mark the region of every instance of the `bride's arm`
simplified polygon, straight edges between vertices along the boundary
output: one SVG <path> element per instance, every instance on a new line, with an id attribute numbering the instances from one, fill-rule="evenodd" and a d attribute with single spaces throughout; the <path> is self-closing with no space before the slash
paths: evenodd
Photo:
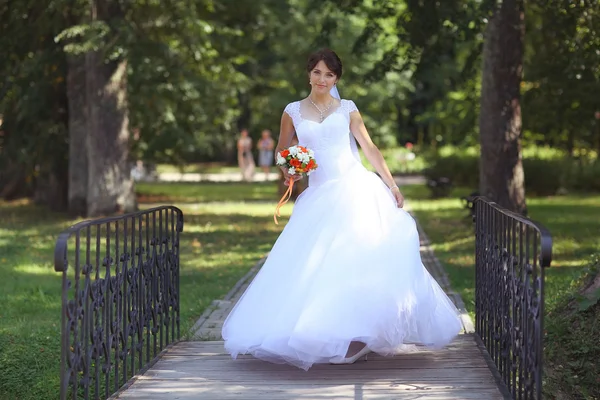
<path id="1" fill-rule="evenodd" d="M 279 136 L 277 144 L 275 151 L 277 153 L 289 147 L 295 134 L 295 130 L 293 124 L 292 118 L 288 114 L 284 112 L 281 119 Z"/>
<path id="2" fill-rule="evenodd" d="M 371 164 L 376 169 L 380 176 L 388 187 L 402 196 L 389 169 L 381 152 L 373 142 L 367 130 L 363 120 L 359 112 L 355 111 L 350 113 L 350 130 L 360 145 L 367 159 Z M 403 198 L 399 199 L 397 197 L 400 207 L 403 202 Z"/>
<path id="3" fill-rule="evenodd" d="M 281 119 L 280 130 L 278 141 L 274 154 L 276 159 L 277 154 L 281 151 L 291 146 L 295 138 L 295 131 L 292 119 L 286 112 L 284 112 Z M 287 182 L 290 176 L 285 168 L 280 167 L 283 172 L 286 182 Z M 293 175 L 294 180 L 298 180 L 302 177 L 298 175 Z"/>

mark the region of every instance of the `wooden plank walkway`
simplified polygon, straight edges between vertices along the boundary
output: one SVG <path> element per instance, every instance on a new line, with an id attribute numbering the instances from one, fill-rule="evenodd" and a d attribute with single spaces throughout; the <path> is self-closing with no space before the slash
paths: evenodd
<path id="1" fill-rule="evenodd" d="M 176 399 L 180 400 L 203 399 L 285 400 L 294 399 L 426 399 L 434 400 L 459 399 L 493 400 L 504 399 L 473 335 L 465 334 L 459 336 L 454 343 L 442 351 L 414 353 L 388 358 L 375 355 L 351 365 L 318 364 L 306 372 L 291 366 L 270 364 L 245 355 L 234 360 L 225 352 L 221 341 L 201 342 L 181 342 L 173 347 L 145 374 L 117 398 L 155 400 Z"/>
<path id="2" fill-rule="evenodd" d="M 202 399 L 284 400 L 307 399 L 428 399 L 433 400 L 462 399 L 493 400 L 510 398 L 500 389 L 493 364 L 472 333 L 474 329 L 460 296 L 452 291 L 446 274 L 430 247 L 429 239 L 419 226 L 421 238 L 421 256 L 424 264 L 461 311 L 464 331 L 452 344 L 443 350 L 434 352 L 427 351 L 384 358 L 378 355 L 370 355 L 367 361 L 359 361 L 351 365 L 339 365 L 319 364 L 306 371 L 287 365 L 277 365 L 261 361 L 249 356 L 241 356 L 235 361 L 225 352 L 220 332 L 224 320 L 262 264 L 262 259 L 223 299 L 213 302 L 193 328 L 194 341 L 177 343 L 166 351 L 163 355 L 147 372 L 130 382 L 128 388 L 110 399 L 181 400 Z"/>

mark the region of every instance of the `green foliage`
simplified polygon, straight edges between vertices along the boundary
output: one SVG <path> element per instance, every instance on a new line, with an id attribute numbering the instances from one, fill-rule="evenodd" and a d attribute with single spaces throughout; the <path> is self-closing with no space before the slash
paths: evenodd
<path id="1" fill-rule="evenodd" d="M 57 43 L 64 43 L 64 49 L 66 53 L 76 55 L 83 55 L 88 52 L 101 50 L 104 46 L 105 40 L 110 33 L 111 29 L 105 21 L 94 21 L 88 24 L 75 25 L 64 30 L 54 38 Z"/>
<path id="2" fill-rule="evenodd" d="M 453 129 L 464 134 L 460 139 L 473 134 L 477 109 L 473 103 L 477 103 L 478 93 L 472 90 L 476 86 L 484 17 L 489 10 L 489 3 L 453 1 L 442 2 L 416 2 L 412 1 L 389 3 L 384 6 L 366 1 L 351 9 L 351 13 L 365 19 L 364 30 L 354 46 L 354 52 L 367 56 L 375 44 L 380 49 L 371 57 L 373 65 L 362 75 L 367 82 L 377 82 L 392 76 L 402 76 L 408 81 L 395 90 L 394 113 L 398 122 L 396 136 L 400 142 L 426 143 L 440 141 L 440 137 Z M 461 99 L 472 100 L 467 106 Z M 461 117 L 460 121 L 456 119 L 457 115 Z"/>
<path id="3" fill-rule="evenodd" d="M 452 181 L 453 185 L 470 187 L 476 189 L 479 185 L 479 177 L 478 173 L 479 167 L 479 156 L 475 148 L 470 148 L 466 150 L 451 147 L 447 147 L 439 152 L 432 151 L 426 155 L 429 166 L 425 171 L 425 176 L 429 179 L 438 179 L 443 177 L 448 178 Z"/>
<path id="4" fill-rule="evenodd" d="M 568 174 L 565 180 L 568 182 L 568 186 L 575 190 L 600 192 L 600 159 L 591 160 L 579 159 L 572 162 L 569 166 Z"/>
<path id="5" fill-rule="evenodd" d="M 600 45 L 600 38 L 597 27 L 600 22 L 600 3 L 593 1 L 585 1 L 573 2 L 565 0 L 544 1 L 538 0 L 528 3 L 526 58 L 524 86 L 524 128 L 528 131 L 542 134 L 538 139 L 548 144 L 565 149 L 570 152 L 577 148 L 589 147 L 600 149 L 600 116 L 597 116 L 597 94 L 600 89 L 600 56 L 596 50 Z"/>
<path id="6" fill-rule="evenodd" d="M 65 16 L 57 11 L 55 4 L 46 5 L 32 1 L 4 2 L 0 6 L 0 26 L 2 30 L 0 37 L 0 47 L 4 56 L 0 68 L 0 181 L 0 188 L 6 189 L 14 184 L 21 185 L 21 190 L 17 194 L 32 193 L 35 181 L 48 172 L 64 173 L 67 151 L 67 102 L 65 89 L 66 73 L 66 61 L 61 49 L 56 45 L 50 32 L 58 30 L 65 24 Z"/>
<path id="7" fill-rule="evenodd" d="M 530 147 L 524 150 L 523 163 L 525 178 L 526 193 L 539 196 L 553 195 L 565 191 L 579 191 L 600 192 L 600 164 L 598 160 L 588 158 L 572 159 L 566 153 L 554 149 Z M 425 171 L 425 175 L 432 180 L 442 177 L 450 178 L 455 185 L 469 187 L 476 189 L 479 185 L 479 155 L 476 147 L 462 148 L 447 146 L 437 151 L 432 151 L 426 154 L 428 167 Z"/>

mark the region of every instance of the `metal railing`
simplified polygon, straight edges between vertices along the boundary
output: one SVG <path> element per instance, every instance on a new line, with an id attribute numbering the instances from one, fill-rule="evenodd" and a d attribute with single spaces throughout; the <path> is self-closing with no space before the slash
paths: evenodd
<path id="1" fill-rule="evenodd" d="M 60 234 L 55 247 L 55 271 L 62 272 L 61 365 L 61 378 L 60 399 L 96 399 L 107 398 L 129 380 L 133 375 L 142 371 L 154 360 L 165 347 L 180 338 L 179 279 L 179 237 L 183 227 L 183 212 L 174 206 L 164 206 L 125 215 L 80 222 Z"/>
<path id="2" fill-rule="evenodd" d="M 542 389 L 543 318 L 544 314 L 544 270 L 551 265 L 552 241 L 549 231 L 540 225 L 516 213 L 510 211 L 482 197 L 477 197 L 475 211 L 476 255 L 476 331 L 494 362 L 513 399 L 542 399 Z"/>

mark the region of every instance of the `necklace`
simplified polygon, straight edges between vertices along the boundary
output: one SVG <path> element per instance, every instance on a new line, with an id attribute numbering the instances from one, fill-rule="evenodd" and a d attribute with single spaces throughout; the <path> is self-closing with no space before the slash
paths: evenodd
<path id="1" fill-rule="evenodd" d="M 312 104 L 318 111 L 320 114 L 320 122 L 323 122 L 325 117 L 324 116 L 325 113 L 329 110 L 333 103 L 333 98 L 324 110 L 321 110 L 317 105 L 312 99 L 309 95 L 308 99 Z"/>

